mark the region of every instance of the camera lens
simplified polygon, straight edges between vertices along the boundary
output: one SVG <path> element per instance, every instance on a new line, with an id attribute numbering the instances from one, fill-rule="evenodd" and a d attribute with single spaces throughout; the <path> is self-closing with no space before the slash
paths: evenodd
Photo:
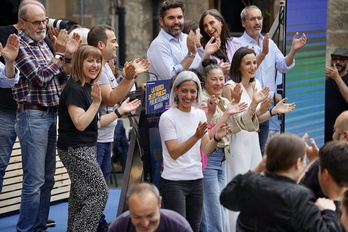
<path id="1" fill-rule="evenodd" d="M 76 23 L 72 21 L 61 19 L 49 19 L 48 27 L 49 26 L 51 26 L 56 28 L 60 30 L 61 29 L 67 29 L 65 30 L 69 31 L 71 27 L 77 24 L 78 23 Z"/>

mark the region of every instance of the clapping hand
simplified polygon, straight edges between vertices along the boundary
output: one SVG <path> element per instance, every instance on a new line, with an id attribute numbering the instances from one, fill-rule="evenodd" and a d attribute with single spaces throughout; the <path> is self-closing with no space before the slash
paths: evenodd
<path id="1" fill-rule="evenodd" d="M 292 43 L 292 48 L 296 51 L 305 46 L 307 38 L 305 34 L 303 33 L 301 38 L 298 38 L 299 33 L 297 31 L 293 38 Z"/>
<path id="2" fill-rule="evenodd" d="M 0 56 L 3 56 L 4 58 L 7 62 L 14 61 L 16 58 L 18 54 L 19 48 L 19 40 L 16 34 L 11 34 L 8 38 L 6 46 L 3 48 L 0 42 Z"/>
<path id="3" fill-rule="evenodd" d="M 130 102 L 130 98 L 128 97 L 125 101 L 124 100 L 118 109 L 118 111 L 122 114 L 136 110 L 141 104 L 141 101 L 138 99 L 136 99 Z"/>
<path id="4" fill-rule="evenodd" d="M 234 100 L 235 103 L 239 103 L 242 95 L 242 88 L 241 83 L 237 83 L 233 89 L 231 89 L 231 99 Z"/>
<path id="5" fill-rule="evenodd" d="M 224 137 L 229 133 L 230 129 L 231 128 L 227 125 L 225 124 L 221 124 L 223 125 L 220 125 L 218 129 L 216 131 L 215 135 L 214 135 L 217 140 L 219 140 L 223 137 Z"/>
<path id="6" fill-rule="evenodd" d="M 261 90 L 262 91 L 257 91 L 257 90 L 255 87 L 254 90 L 253 99 L 257 104 L 261 102 L 269 95 L 270 89 L 269 87 L 266 87 Z"/>
<path id="7" fill-rule="evenodd" d="M 280 101 L 279 101 L 273 109 L 272 111 L 274 114 L 279 113 L 279 114 L 282 113 L 287 113 L 292 111 L 296 107 L 295 103 L 287 104 L 284 102 L 288 99 L 286 98 L 284 98 Z"/>
<path id="8" fill-rule="evenodd" d="M 199 124 L 198 125 L 194 136 L 199 139 L 201 139 L 207 132 L 208 123 L 206 122 L 199 122 Z"/>
<path id="9" fill-rule="evenodd" d="M 232 99 L 232 100 L 227 106 L 226 112 L 227 111 L 229 115 L 232 115 L 240 113 L 246 110 L 248 106 L 248 104 L 244 102 L 242 103 L 236 104 L 234 99 Z"/>

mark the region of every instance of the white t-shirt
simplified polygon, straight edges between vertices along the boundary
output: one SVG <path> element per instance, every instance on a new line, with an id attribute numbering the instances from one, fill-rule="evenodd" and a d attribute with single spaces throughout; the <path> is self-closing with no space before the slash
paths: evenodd
<path id="1" fill-rule="evenodd" d="M 192 107 L 190 112 L 184 112 L 174 107 L 172 107 L 161 115 L 159 123 L 159 130 L 161 139 L 164 169 L 161 177 L 168 180 L 194 180 L 203 178 L 202 169 L 201 157 L 200 153 L 201 139 L 197 141 L 195 145 L 187 152 L 176 160 L 172 159 L 165 144 L 165 141 L 177 139 L 178 143 L 179 144 L 187 140 L 195 134 L 199 122 L 207 122 L 206 116 L 203 110 Z"/>

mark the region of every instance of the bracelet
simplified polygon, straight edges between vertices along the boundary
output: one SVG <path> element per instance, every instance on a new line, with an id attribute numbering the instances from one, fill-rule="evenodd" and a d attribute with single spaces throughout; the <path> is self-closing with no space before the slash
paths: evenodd
<path id="1" fill-rule="evenodd" d="M 221 141 L 221 137 L 219 140 L 215 137 L 215 133 L 213 137 L 213 138 L 216 143 L 217 141 L 217 143 Z"/>
<path id="2" fill-rule="evenodd" d="M 114 112 L 117 116 L 118 118 L 122 118 L 122 116 L 118 110 L 117 107 L 114 111 Z"/>
<path id="3" fill-rule="evenodd" d="M 54 53 L 57 55 L 61 55 L 59 56 L 65 57 L 65 54 L 64 53 L 56 52 Z"/>
<path id="4" fill-rule="evenodd" d="M 269 112 L 272 118 L 274 116 L 277 114 L 272 114 L 272 112 L 273 108 L 272 108 L 268 110 L 270 111 Z"/>

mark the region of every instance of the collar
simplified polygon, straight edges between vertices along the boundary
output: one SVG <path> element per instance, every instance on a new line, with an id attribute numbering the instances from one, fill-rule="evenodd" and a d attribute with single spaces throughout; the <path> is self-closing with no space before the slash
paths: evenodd
<path id="1" fill-rule="evenodd" d="M 184 36 L 182 32 L 181 33 L 178 38 L 179 38 L 179 41 L 174 37 L 166 32 L 162 29 L 161 29 L 160 33 L 166 40 L 171 41 L 181 42 L 182 41 Z"/>
<path id="2" fill-rule="evenodd" d="M 244 31 L 243 36 L 248 43 L 256 43 L 256 41 L 250 36 L 245 32 L 247 31 Z M 264 41 L 264 36 L 261 34 L 259 34 L 259 40 L 261 43 L 262 44 L 263 39 Z"/>
<path id="3" fill-rule="evenodd" d="M 18 30 L 18 36 L 21 41 L 31 46 L 40 46 L 42 45 L 44 40 L 42 40 L 37 43 L 33 40 L 25 33 L 21 30 L 22 29 Z"/>

